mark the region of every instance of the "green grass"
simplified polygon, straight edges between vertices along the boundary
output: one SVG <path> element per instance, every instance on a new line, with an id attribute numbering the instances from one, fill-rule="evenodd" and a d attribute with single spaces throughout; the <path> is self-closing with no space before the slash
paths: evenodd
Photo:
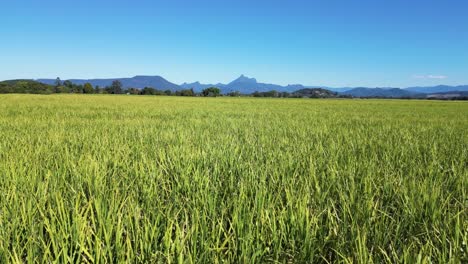
<path id="1" fill-rule="evenodd" d="M 0 262 L 115 263 L 265 263 L 460 263 L 468 260 L 468 102 L 457 102 L 386 100 L 339 100 L 149 97 L 142 96 L 18 95 L 0 95 Z"/>

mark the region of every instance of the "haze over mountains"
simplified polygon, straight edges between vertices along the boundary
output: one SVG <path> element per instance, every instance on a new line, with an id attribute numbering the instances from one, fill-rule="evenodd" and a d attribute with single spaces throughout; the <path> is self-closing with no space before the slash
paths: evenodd
<path id="1" fill-rule="evenodd" d="M 150 87 L 162 90 L 169 90 L 173 91 L 185 89 L 194 89 L 195 92 L 199 92 L 208 87 L 216 87 L 220 88 L 222 93 L 226 93 L 238 91 L 243 94 L 250 94 L 256 92 L 265 92 L 274 90 L 280 92 L 287 92 L 291 93 L 306 88 L 323 88 L 346 95 L 357 97 L 424 97 L 428 94 L 440 93 L 444 93 L 456 91 L 463 92 L 468 91 L 468 85 L 452 86 L 444 85 L 425 87 L 391 88 L 393 87 L 379 88 L 358 87 L 356 88 L 349 87 L 339 88 L 335 88 L 323 86 L 314 86 L 298 84 L 293 84 L 284 86 L 275 84 L 263 83 L 259 82 L 254 78 L 250 78 L 243 75 L 229 83 L 225 84 L 220 83 L 214 84 L 204 84 L 199 82 L 189 83 L 185 83 L 178 85 L 167 80 L 160 76 L 145 76 L 141 75 L 130 78 L 89 79 L 70 79 L 70 81 L 76 84 L 83 84 L 88 82 L 95 86 L 105 87 L 111 85 L 112 81 L 119 80 L 122 84 L 124 88 L 137 88 L 141 89 L 146 87 Z M 38 79 L 37 81 L 47 84 L 54 84 L 56 79 Z"/>

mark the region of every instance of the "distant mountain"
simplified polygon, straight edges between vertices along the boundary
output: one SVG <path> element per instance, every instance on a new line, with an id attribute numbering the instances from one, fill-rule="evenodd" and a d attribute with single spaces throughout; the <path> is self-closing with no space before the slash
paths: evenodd
<path id="1" fill-rule="evenodd" d="M 338 88 L 328 87 L 322 87 L 324 88 L 332 91 L 341 93 L 345 93 L 354 89 L 364 88 L 369 89 L 382 89 L 386 90 L 395 89 L 400 89 L 405 91 L 412 92 L 418 94 L 440 93 L 444 92 L 457 91 L 468 91 L 468 85 L 453 86 L 443 85 L 437 85 L 439 86 L 419 87 L 398 88 L 388 87 L 371 88 L 365 87 L 342 87 Z"/>
<path id="2" fill-rule="evenodd" d="M 230 83 L 227 85 L 233 85 L 237 84 L 246 85 L 253 85 L 258 84 L 257 80 L 255 78 L 251 78 L 247 77 L 246 76 L 242 74 L 240 77 L 234 80 Z"/>
<path id="3" fill-rule="evenodd" d="M 438 85 L 440 86 L 426 87 L 410 87 L 405 89 L 405 90 L 413 92 L 422 93 L 439 93 L 455 91 L 468 91 L 468 85 L 452 86 L 442 85 Z"/>
<path id="4" fill-rule="evenodd" d="M 331 91 L 341 93 L 354 89 L 355 88 L 347 87 L 340 88 L 326 87 L 322 87 L 324 88 Z"/>
<path id="5" fill-rule="evenodd" d="M 194 89 L 195 92 L 200 92 L 205 89 L 207 88 L 214 87 L 221 88 L 226 86 L 223 84 L 217 83 L 219 84 L 202 84 L 199 82 L 195 82 L 193 83 L 184 83 L 179 86 L 183 88 L 184 89 Z"/>
<path id="6" fill-rule="evenodd" d="M 345 92 L 344 92 L 340 94 L 356 97 L 381 97 L 392 98 L 413 97 L 425 97 L 425 95 L 423 94 L 418 93 L 405 90 L 398 88 L 372 88 L 358 87 L 360 88 L 355 88 Z"/>
<path id="7" fill-rule="evenodd" d="M 227 84 L 220 84 L 222 83 L 214 84 L 201 84 L 200 82 L 190 83 L 185 83 L 180 86 L 186 89 L 192 88 L 196 91 L 200 91 L 206 88 L 214 86 L 220 88 L 222 93 L 236 92 L 237 91 L 243 94 L 250 94 L 256 91 L 261 92 L 265 92 L 275 90 L 279 92 L 293 92 L 297 90 L 306 88 L 304 86 L 299 84 L 283 86 L 274 84 L 260 83 L 254 78 L 250 78 L 242 75 L 240 77 Z"/>
<path id="8" fill-rule="evenodd" d="M 136 76 L 131 78 L 121 78 L 99 79 L 70 79 L 70 81 L 75 84 L 81 85 L 88 82 L 95 86 L 97 85 L 101 87 L 110 86 L 114 80 L 119 80 L 124 88 L 137 88 L 141 89 L 146 87 L 150 87 L 161 90 L 169 90 L 174 91 L 182 89 L 180 86 L 170 82 L 163 78 L 159 76 Z M 51 85 L 55 83 L 55 79 L 39 79 L 36 81 L 43 83 Z"/>

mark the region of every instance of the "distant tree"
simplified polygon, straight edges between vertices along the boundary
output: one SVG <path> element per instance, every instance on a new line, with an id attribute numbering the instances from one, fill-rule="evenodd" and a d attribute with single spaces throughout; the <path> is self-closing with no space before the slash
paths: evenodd
<path id="1" fill-rule="evenodd" d="M 137 95 L 141 93 L 141 91 L 139 89 L 135 88 L 131 88 L 126 91 L 128 94 Z"/>
<path id="2" fill-rule="evenodd" d="M 237 97 L 241 96 L 241 93 L 238 91 L 234 91 L 230 92 L 226 95 L 233 97 Z"/>
<path id="3" fill-rule="evenodd" d="M 64 85 L 57 87 L 55 88 L 57 93 L 70 93 L 70 88 L 69 88 L 66 86 L 62 86 Z"/>
<path id="4" fill-rule="evenodd" d="M 14 91 L 13 87 L 10 87 L 12 86 L 4 82 L 0 82 L 0 93 L 4 94 L 5 93 L 10 93 L 14 92 Z"/>
<path id="5" fill-rule="evenodd" d="M 72 85 L 72 87 L 71 91 L 74 93 L 82 93 L 84 92 L 83 85 Z"/>
<path id="6" fill-rule="evenodd" d="M 176 91 L 176 95 L 179 96 L 195 96 L 195 93 L 193 89 L 185 89 L 187 90 L 182 90 Z"/>
<path id="7" fill-rule="evenodd" d="M 112 94 L 122 94 L 123 90 L 122 89 L 122 85 L 120 81 L 118 80 L 116 80 L 112 82 L 110 89 Z"/>
<path id="8" fill-rule="evenodd" d="M 51 85 L 44 84 L 39 82 L 28 80 L 11 80 L 13 81 L 8 81 L 0 82 L 0 93 L 19 93 L 42 94 L 49 94 L 54 92 L 55 87 Z"/>
<path id="9" fill-rule="evenodd" d="M 165 89 L 164 94 L 169 96 L 172 95 L 172 91 L 170 90 L 166 90 Z"/>
<path id="10" fill-rule="evenodd" d="M 53 90 L 55 94 L 56 93 L 63 93 L 63 90 L 68 88 L 62 85 L 60 86 L 54 86 Z"/>
<path id="11" fill-rule="evenodd" d="M 278 97 L 279 95 L 279 94 L 276 90 L 272 90 L 272 91 L 267 92 L 267 97 Z"/>
<path id="12" fill-rule="evenodd" d="M 282 94 L 274 90 L 270 90 L 272 91 L 262 92 L 255 91 L 254 93 L 252 93 L 253 98 L 254 97 L 280 97 Z"/>
<path id="13" fill-rule="evenodd" d="M 216 97 L 220 95 L 220 89 L 216 87 L 209 87 L 211 88 L 207 88 L 202 91 L 202 95 L 206 97 L 208 96 L 211 97 Z"/>
<path id="14" fill-rule="evenodd" d="M 101 93 L 101 89 L 100 89 L 99 85 L 96 85 L 94 89 L 94 93 L 98 94 Z"/>
<path id="15" fill-rule="evenodd" d="M 59 92 L 59 87 L 62 86 L 62 83 L 59 77 L 57 77 L 55 81 L 55 87 L 54 92 L 57 93 Z"/>
<path id="16" fill-rule="evenodd" d="M 112 89 L 111 86 L 105 86 L 103 89 L 103 93 L 107 94 L 111 94 L 112 93 Z"/>
<path id="17" fill-rule="evenodd" d="M 195 96 L 195 92 L 194 92 L 193 88 L 186 90 L 182 90 L 182 94 L 180 95 L 185 96 Z"/>
<path id="18" fill-rule="evenodd" d="M 88 94 L 90 94 L 94 92 L 93 86 L 89 83 L 85 83 L 83 87 L 83 93 Z"/>
<path id="19" fill-rule="evenodd" d="M 142 89 L 141 92 L 142 95 L 154 95 L 156 94 L 156 90 L 154 88 L 148 87 L 146 87 Z"/>
<path id="20" fill-rule="evenodd" d="M 72 88 L 73 84 L 71 81 L 67 80 L 63 82 L 63 85 L 69 88 Z"/>

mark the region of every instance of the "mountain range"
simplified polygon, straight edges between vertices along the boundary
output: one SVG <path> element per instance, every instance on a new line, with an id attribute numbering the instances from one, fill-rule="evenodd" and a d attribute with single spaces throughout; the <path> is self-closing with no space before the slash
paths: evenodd
<path id="1" fill-rule="evenodd" d="M 214 84 L 202 84 L 198 82 L 192 83 L 183 83 L 181 86 L 182 88 L 187 89 L 193 88 L 197 92 L 202 90 L 208 87 L 212 87 L 212 86 L 220 88 L 222 93 L 226 93 L 233 92 L 237 91 L 243 94 L 249 94 L 255 92 L 265 92 L 275 90 L 281 92 L 293 92 L 307 87 L 297 84 L 284 86 L 273 84 L 262 83 L 258 82 L 255 78 L 251 78 L 241 75 L 240 77 L 227 84 L 220 84 L 222 83 Z"/>
<path id="2" fill-rule="evenodd" d="M 444 93 L 454 91 L 468 91 L 468 85 L 453 86 L 443 85 L 437 85 L 439 86 L 425 87 L 410 87 L 405 89 L 405 90 L 413 92 L 422 93 Z"/>
<path id="3" fill-rule="evenodd" d="M 95 86 L 105 87 L 110 85 L 115 80 L 119 80 L 124 88 L 137 88 L 141 89 L 145 87 L 151 87 L 162 90 L 169 90 L 173 91 L 185 89 L 192 89 L 196 92 L 200 92 L 204 89 L 210 87 L 216 87 L 220 88 L 222 93 L 237 92 L 244 94 L 250 94 L 256 91 L 261 92 L 265 92 L 275 90 L 279 92 L 287 92 L 292 93 L 298 90 L 309 88 L 313 88 L 320 87 L 341 94 L 356 97 L 416 97 L 414 98 L 424 97 L 429 94 L 454 92 L 455 91 L 463 92 L 468 91 L 468 85 L 452 86 L 443 85 L 426 87 L 417 87 L 399 88 L 385 87 L 387 88 L 349 87 L 336 88 L 321 86 L 307 86 L 299 84 L 292 84 L 284 86 L 275 84 L 263 83 L 259 82 L 254 78 L 250 78 L 242 74 L 240 77 L 227 84 L 218 83 L 216 84 L 204 84 L 199 82 L 189 83 L 185 83 L 178 85 L 167 80 L 160 76 L 136 76 L 129 78 L 90 79 L 70 79 L 70 81 L 76 84 L 83 84 L 88 82 Z M 36 81 L 47 84 L 54 84 L 56 79 L 37 79 Z"/>
<path id="4" fill-rule="evenodd" d="M 160 76 L 142 76 L 135 76 L 131 78 L 120 78 L 98 79 L 68 79 L 73 83 L 78 85 L 82 85 L 86 83 L 90 83 L 94 86 L 98 86 L 102 87 L 109 86 L 116 80 L 120 81 L 124 89 L 131 88 L 137 88 L 142 89 L 146 87 L 150 87 L 159 89 L 164 90 L 169 90 L 174 91 L 179 90 L 182 88 L 178 85 L 170 82 Z M 56 83 L 56 79 L 37 79 L 36 81 L 47 84 L 52 85 Z"/>
<path id="5" fill-rule="evenodd" d="M 421 93 L 409 91 L 405 89 L 395 88 L 370 88 L 360 87 L 358 88 L 354 88 L 350 90 L 342 92 L 339 94 L 348 95 L 354 97 L 376 97 L 399 98 L 408 97 L 417 98 L 423 98 L 427 95 L 425 93 Z"/>

